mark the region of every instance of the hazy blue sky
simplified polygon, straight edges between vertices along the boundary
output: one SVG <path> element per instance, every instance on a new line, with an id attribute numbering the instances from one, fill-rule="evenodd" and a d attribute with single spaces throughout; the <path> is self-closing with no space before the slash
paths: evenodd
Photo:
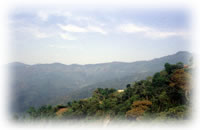
<path id="1" fill-rule="evenodd" d="M 89 7 L 80 9 L 76 8 L 71 9 L 67 8 L 20 8 L 16 9 L 11 12 L 9 24 L 10 22 L 11 37 L 12 57 L 11 61 L 17 61 L 29 64 L 58 62 L 66 64 L 71 64 L 75 63 L 82 64 L 88 64 L 118 61 L 131 62 L 141 60 L 149 60 L 154 58 L 163 56 L 181 51 L 189 50 L 190 44 L 189 33 L 189 19 L 188 12 L 184 10 L 166 9 L 153 9 L 115 8 L 89 9 Z"/>

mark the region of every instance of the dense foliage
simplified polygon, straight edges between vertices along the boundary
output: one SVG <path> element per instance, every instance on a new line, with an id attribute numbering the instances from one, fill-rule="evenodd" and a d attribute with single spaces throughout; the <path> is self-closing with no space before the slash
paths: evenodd
<path id="1" fill-rule="evenodd" d="M 37 109 L 31 107 L 28 111 L 29 116 L 33 119 L 49 118 L 70 119 L 102 119 L 100 118 L 119 119 L 137 120 L 146 119 L 188 119 L 188 110 L 190 102 L 190 98 L 191 88 L 189 82 L 191 78 L 191 67 L 181 64 L 183 63 L 172 64 L 165 63 L 165 69 L 160 72 L 154 74 L 153 77 L 149 77 L 144 80 L 137 81 L 131 84 L 128 84 L 124 90 L 117 90 L 113 88 L 99 88 L 95 90 L 90 98 L 83 99 L 76 101 L 69 102 L 65 105 L 51 106 L 43 106 Z"/>

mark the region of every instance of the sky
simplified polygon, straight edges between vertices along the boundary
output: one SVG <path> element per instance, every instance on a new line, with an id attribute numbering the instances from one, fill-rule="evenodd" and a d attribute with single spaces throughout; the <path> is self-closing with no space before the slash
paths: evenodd
<path id="1" fill-rule="evenodd" d="M 57 62 L 65 64 L 92 64 L 118 61 L 123 62 L 131 62 L 143 60 L 149 60 L 175 53 L 179 51 L 190 51 L 190 21 L 189 12 L 183 9 L 135 8 L 129 8 L 125 7 L 113 8 L 106 7 L 102 8 L 92 8 L 88 7 L 82 8 L 68 7 L 70 8 L 62 7 L 40 7 L 36 8 L 17 8 L 12 10 L 9 16 L 10 34 L 10 44 L 12 56 L 9 62 L 22 62 L 28 64 L 49 63 L 53 63 Z"/>

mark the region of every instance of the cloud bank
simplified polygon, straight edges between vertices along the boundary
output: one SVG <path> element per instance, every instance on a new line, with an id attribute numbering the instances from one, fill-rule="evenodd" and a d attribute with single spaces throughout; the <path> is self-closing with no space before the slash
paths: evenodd
<path id="1" fill-rule="evenodd" d="M 118 26 L 117 29 L 118 31 L 126 33 L 139 33 L 143 34 L 148 37 L 156 39 L 154 38 L 166 38 L 174 36 L 185 36 L 186 34 L 185 32 L 181 31 L 161 31 L 158 29 L 146 26 L 141 26 L 134 24 L 122 24 Z"/>

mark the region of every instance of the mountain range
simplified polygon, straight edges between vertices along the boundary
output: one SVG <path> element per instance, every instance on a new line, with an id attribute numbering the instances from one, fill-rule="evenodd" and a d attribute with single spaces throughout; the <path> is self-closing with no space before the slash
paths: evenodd
<path id="1" fill-rule="evenodd" d="M 144 79 L 153 74 L 162 70 L 165 63 L 176 64 L 174 63 L 181 62 L 188 65 L 193 54 L 185 51 L 181 51 L 174 54 L 162 57 L 147 61 L 139 61 L 127 63 L 128 62 L 115 62 L 96 64 L 79 65 L 77 64 L 67 65 L 59 63 L 47 64 L 41 64 L 29 65 L 19 62 L 15 62 L 8 64 L 11 74 L 11 96 L 12 94 L 11 103 L 11 107 L 12 111 L 19 113 L 23 113 L 31 106 L 37 107 L 49 104 L 53 105 L 66 103 L 69 101 L 75 100 L 83 98 L 87 98 L 91 96 L 93 90 L 97 88 L 111 88 L 122 89 L 126 87 L 126 85 L 135 81 Z"/>

